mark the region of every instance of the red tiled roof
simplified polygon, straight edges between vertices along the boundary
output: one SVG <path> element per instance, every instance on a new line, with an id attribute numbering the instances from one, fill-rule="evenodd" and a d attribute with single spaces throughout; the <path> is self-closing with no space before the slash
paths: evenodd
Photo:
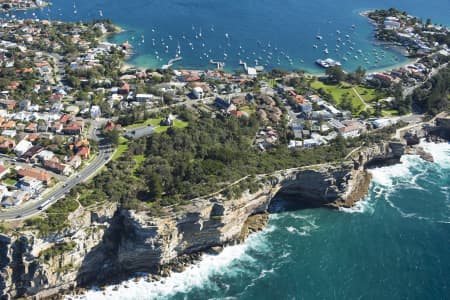
<path id="1" fill-rule="evenodd" d="M 71 116 L 67 114 L 66 114 L 62 116 L 61 117 L 59 120 L 59 122 L 63 123 L 67 123 L 71 118 Z"/>
<path id="2" fill-rule="evenodd" d="M 8 170 L 8 168 L 4 167 L 6 166 L 0 165 L 0 174 L 1 174 Z"/>
<path id="3" fill-rule="evenodd" d="M 89 154 L 89 152 L 90 152 L 88 147 L 81 147 L 79 151 L 78 150 L 77 155 L 81 156 L 85 156 Z"/>
<path id="4" fill-rule="evenodd" d="M 29 168 L 25 168 L 23 169 L 19 169 L 17 172 L 18 175 L 23 177 L 27 176 L 30 177 L 43 181 L 49 181 L 51 178 L 50 174 L 44 171 L 39 170 L 37 169 Z"/>

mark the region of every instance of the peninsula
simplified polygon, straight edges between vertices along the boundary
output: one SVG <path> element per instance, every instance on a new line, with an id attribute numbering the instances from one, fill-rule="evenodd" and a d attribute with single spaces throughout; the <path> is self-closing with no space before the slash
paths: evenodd
<path id="1" fill-rule="evenodd" d="M 24 10 L 30 10 L 50 5 L 50 3 L 45 1 L 39 0 L 18 0 L 14 1 L 10 0 L 1 0 L 0 3 L 0 11 L 4 11 L 5 12 L 9 11 Z"/>
<path id="2" fill-rule="evenodd" d="M 398 163 L 403 154 L 416 153 L 428 160 L 433 159 L 418 146 L 421 137 L 439 142 L 450 138 L 450 119 L 448 115 L 450 75 L 448 50 L 450 30 L 420 21 L 394 9 L 369 12 L 368 17 L 376 23 L 378 39 L 402 44 L 418 61 L 401 68 L 369 74 L 361 67 L 353 72 L 344 72 L 339 65 L 328 67 L 325 75 L 317 77 L 300 72 L 275 70 L 247 74 L 210 70 L 139 69 L 124 66 L 124 60 L 132 51 L 133 43 L 113 44 L 103 39 L 117 30 L 109 20 L 80 23 L 69 23 L 41 20 L 2 20 L 0 80 L 0 161 L 0 204 L 0 290 L 5 299 L 24 297 L 46 298 L 68 293 L 78 293 L 94 284 L 110 284 L 145 272 L 148 280 L 157 280 L 200 259 L 203 252 L 217 252 L 227 245 L 243 242 L 249 234 L 265 227 L 271 204 L 280 197 L 294 201 L 299 208 L 326 207 L 333 209 L 351 206 L 366 194 L 370 183 L 370 168 Z M 411 41 L 396 39 L 409 27 L 413 28 Z"/>

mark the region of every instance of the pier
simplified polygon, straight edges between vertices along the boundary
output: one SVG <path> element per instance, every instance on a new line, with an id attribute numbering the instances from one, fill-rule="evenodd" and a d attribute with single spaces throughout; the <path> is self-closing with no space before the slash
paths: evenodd
<path id="1" fill-rule="evenodd" d="M 225 62 L 217 61 L 216 61 L 212 59 L 208 62 L 211 64 L 215 64 L 217 69 L 218 70 L 222 70 L 224 68 L 225 64 Z"/>
<path id="2" fill-rule="evenodd" d="M 182 57 L 180 56 L 173 58 L 169 60 L 167 64 L 162 66 L 162 70 L 165 70 L 171 68 L 175 62 L 182 60 Z"/>
<path id="3" fill-rule="evenodd" d="M 255 76 L 257 72 L 261 72 L 265 69 L 263 68 L 265 67 L 257 65 L 254 67 L 248 67 L 247 63 L 240 59 L 239 64 L 243 66 L 244 70 L 245 71 L 247 75 Z"/>

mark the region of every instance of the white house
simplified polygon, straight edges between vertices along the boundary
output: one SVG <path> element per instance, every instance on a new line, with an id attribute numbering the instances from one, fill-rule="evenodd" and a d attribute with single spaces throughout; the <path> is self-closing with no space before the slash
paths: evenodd
<path id="1" fill-rule="evenodd" d="M 194 87 L 192 91 L 195 98 L 198 99 L 202 99 L 204 96 L 204 92 L 202 88 L 200 87 Z"/>
<path id="2" fill-rule="evenodd" d="M 358 137 L 360 134 L 360 127 L 355 123 L 353 124 L 351 124 L 342 128 L 339 128 L 338 130 L 342 135 L 345 138 L 351 138 Z"/>
<path id="3" fill-rule="evenodd" d="M 397 21 L 385 20 L 384 23 L 385 28 L 391 30 L 395 29 L 399 29 L 401 26 L 402 25 L 398 22 Z"/>
<path id="4" fill-rule="evenodd" d="M 136 94 L 136 97 L 135 98 L 137 102 L 148 102 L 153 100 L 154 96 L 153 94 Z"/>
<path id="5" fill-rule="evenodd" d="M 93 105 L 90 110 L 91 118 L 94 119 L 95 119 L 101 116 L 101 111 L 99 106 L 97 105 Z"/>
<path id="6" fill-rule="evenodd" d="M 32 143 L 24 139 L 18 143 L 14 149 L 15 154 L 19 157 L 26 153 L 29 149 L 33 147 Z"/>
<path id="7" fill-rule="evenodd" d="M 9 193 L 9 192 L 6 186 L 2 184 L 0 184 L 0 202 L 3 197 L 8 195 Z"/>
<path id="8" fill-rule="evenodd" d="M 382 119 L 377 119 L 373 121 L 373 126 L 376 128 L 380 128 L 392 125 L 396 123 L 397 121 L 397 119 L 389 118 L 384 118 Z"/>
<path id="9" fill-rule="evenodd" d="M 54 153 L 52 151 L 46 150 L 44 150 L 40 152 L 37 156 L 39 160 L 43 162 L 44 161 L 50 160 L 54 157 Z"/>
<path id="10" fill-rule="evenodd" d="M 6 130 L 2 131 L 1 135 L 8 137 L 13 138 L 15 137 L 17 133 L 16 130 Z"/>
<path id="11" fill-rule="evenodd" d="M 17 186 L 23 191 L 33 194 L 41 190 L 43 186 L 43 182 L 34 178 L 28 177 L 23 177 L 17 184 Z"/>
<path id="12" fill-rule="evenodd" d="M 248 67 L 247 70 L 247 75 L 253 77 L 257 76 L 257 72 L 256 68 L 252 67 Z"/>

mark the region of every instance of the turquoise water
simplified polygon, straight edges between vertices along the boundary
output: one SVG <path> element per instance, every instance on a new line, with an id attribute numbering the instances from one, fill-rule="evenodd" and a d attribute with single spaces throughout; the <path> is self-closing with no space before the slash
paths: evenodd
<path id="1" fill-rule="evenodd" d="M 227 1 L 223 0 L 138 0 L 132 1 L 110 0 L 71 1 L 65 0 L 54 0 L 54 6 L 37 11 L 37 17 L 64 20 L 89 20 L 102 17 L 109 18 L 127 30 L 111 39 L 116 42 L 129 41 L 134 47 L 135 55 L 130 59 L 130 63 L 143 67 L 160 67 L 177 54 L 180 45 L 180 55 L 184 58 L 174 67 L 199 69 L 215 67 L 209 63 L 210 59 L 224 61 L 228 70 L 240 69 L 239 60 L 244 60 L 250 65 L 254 65 L 256 60 L 268 69 L 279 67 L 289 69 L 300 68 L 314 73 L 321 70 L 313 63 L 316 59 L 330 57 L 341 61 L 345 69 L 353 70 L 360 65 L 370 70 L 388 67 L 407 61 L 398 53 L 375 45 L 372 36 L 373 27 L 358 12 L 372 8 L 388 8 L 394 5 L 413 14 L 424 18 L 431 17 L 438 23 L 449 24 L 450 4 L 448 0 L 423 1 L 419 0 L 400 0 L 395 2 L 384 0 L 373 1 L 369 0 L 345 0 L 339 1 L 321 0 L 309 1 L 287 0 L 278 1 L 256 0 Z M 32 12 L 16 12 L 18 17 L 30 17 Z M 321 35 L 323 39 L 317 40 L 315 35 Z M 323 53 L 326 47 L 330 53 Z M 348 60 L 344 61 L 344 55 Z"/>
<path id="2" fill-rule="evenodd" d="M 217 256 L 205 256 L 200 264 L 189 267 L 185 272 L 174 274 L 161 283 L 135 282 L 131 280 L 114 292 L 110 286 L 105 293 L 91 291 L 84 297 L 91 299 L 299 299 L 448 299 L 450 294 L 450 144 L 425 144 L 425 148 L 434 155 L 435 163 L 424 162 L 416 156 L 406 156 L 402 158 L 402 164 L 373 170 L 373 182 L 368 196 L 354 208 L 341 211 L 322 209 L 312 209 L 296 211 L 285 211 L 288 206 L 279 204 L 278 208 L 284 211 L 271 215 L 269 226 L 265 231 L 251 236 L 245 244 L 229 247 Z"/>

